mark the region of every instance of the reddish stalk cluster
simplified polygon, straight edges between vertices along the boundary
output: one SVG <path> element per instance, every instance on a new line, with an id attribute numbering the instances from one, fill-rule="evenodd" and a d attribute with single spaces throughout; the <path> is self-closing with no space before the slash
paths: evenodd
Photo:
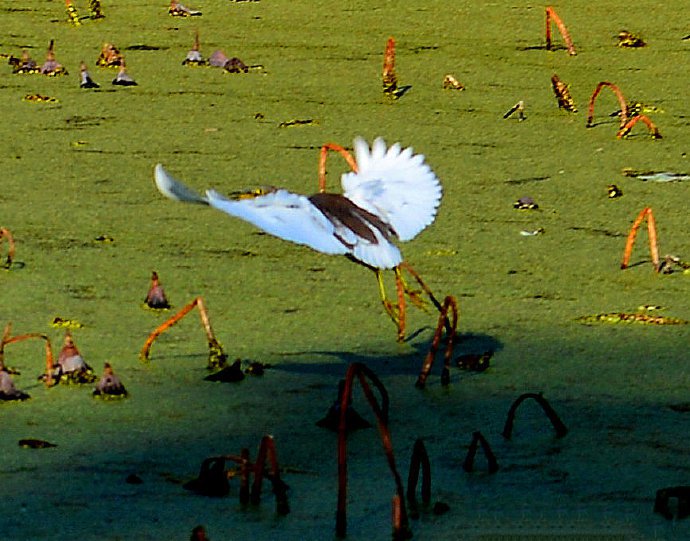
<path id="1" fill-rule="evenodd" d="M 551 23 L 554 22 L 558 28 L 566 44 L 569 55 L 574 56 L 577 54 L 569 33 L 565 25 L 553 8 L 554 7 L 546 7 L 545 13 L 546 29 L 546 50 L 552 50 Z"/>
<path id="2" fill-rule="evenodd" d="M 348 368 L 341 398 L 338 437 L 338 495 L 336 519 L 336 535 L 341 538 L 346 536 L 347 526 L 347 417 L 346 413 L 352 397 L 355 378 L 359 381 L 363 392 L 376 418 L 385 455 L 395 483 L 396 493 L 393 499 L 393 539 L 398 541 L 410 538 L 410 534 L 402 481 L 396 467 L 391 438 L 388 426 L 388 416 L 375 397 L 369 382 L 378 389 L 382 396 L 381 403 L 387 403 L 387 394 L 383 385 L 375 374 L 365 365 L 361 363 L 352 363 Z"/>
<path id="3" fill-rule="evenodd" d="M 650 252 L 655 272 L 659 272 L 661 268 L 658 247 L 658 241 L 656 223 L 651 207 L 645 207 L 637 216 L 632 225 L 626 241 L 623 258 L 621 265 L 621 270 L 628 267 L 633 248 L 639 228 L 645 219 L 647 222 L 648 235 Z"/>
<path id="4" fill-rule="evenodd" d="M 257 506 L 260 502 L 263 481 L 265 477 L 271 482 L 276 500 L 276 512 L 280 515 L 287 515 L 290 511 L 287 495 L 288 486 L 281 480 L 280 471 L 274 438 L 266 434 L 261 440 L 256 461 L 251 463 L 249 449 L 243 448 L 238 456 L 233 454 L 210 457 L 202 462 L 199 477 L 184 487 L 209 496 L 226 496 L 229 488 L 228 479 L 230 473 L 224 468 L 227 461 L 234 462 L 240 466 L 240 477 L 239 500 L 242 505 L 251 504 Z M 253 473 L 254 477 L 250 487 L 250 478 Z M 270 471 L 267 471 L 267 463 L 270 463 Z"/>
<path id="5" fill-rule="evenodd" d="M 417 388 L 423 389 L 432 368 L 438 348 L 440 344 L 444 327 L 447 329 L 447 340 L 444 358 L 444 366 L 442 371 L 441 380 L 442 385 L 448 385 L 450 381 L 450 364 L 453 352 L 455 337 L 457 329 L 458 314 L 457 303 L 456 299 L 452 296 L 447 296 L 441 306 L 439 318 L 436 330 L 428 353 L 425 359 L 419 376 L 416 383 Z M 448 314 L 449 310 L 451 314 L 450 322 L 448 325 Z"/>
<path id="6" fill-rule="evenodd" d="M 603 88 L 607 87 L 611 89 L 618 99 L 620 110 L 620 125 L 617 134 L 618 139 L 625 138 L 636 124 L 641 121 L 646 125 L 653 139 L 661 139 L 662 135 L 653 122 L 645 114 L 633 114 L 630 118 L 630 109 L 622 92 L 618 86 L 608 81 L 603 81 L 598 84 L 589 100 L 587 123 L 588 128 L 593 126 L 594 111 L 595 101 Z"/>
<path id="7" fill-rule="evenodd" d="M 384 94 L 391 95 L 395 93 L 397 89 L 397 76 L 395 72 L 395 40 L 392 36 L 387 41 L 384 57 L 384 60 L 382 76 L 383 88 Z"/>

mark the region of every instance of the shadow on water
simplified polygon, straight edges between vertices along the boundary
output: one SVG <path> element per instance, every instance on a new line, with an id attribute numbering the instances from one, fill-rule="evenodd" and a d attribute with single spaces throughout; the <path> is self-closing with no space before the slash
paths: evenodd
<path id="1" fill-rule="evenodd" d="M 290 356 L 308 357 L 316 355 L 330 357 L 340 362 L 313 363 L 309 362 L 301 363 L 281 362 L 275 369 L 293 373 L 340 377 L 344 374 L 346 366 L 355 362 L 364 363 L 379 376 L 410 375 L 417 375 L 431 345 L 431 340 L 423 342 L 411 344 L 413 351 L 403 353 L 396 355 L 387 354 L 381 355 L 373 355 L 355 352 L 319 350 L 315 351 L 301 351 L 290 353 Z M 455 344 L 453 355 L 454 359 L 461 355 L 476 354 L 481 354 L 488 351 L 495 352 L 500 351 L 503 347 L 502 342 L 493 336 L 476 333 L 458 333 Z M 442 365 L 446 342 L 443 340 L 436 355 L 435 366 Z M 426 329 L 420 329 L 416 334 Z M 454 360 L 451 365 L 455 364 Z"/>

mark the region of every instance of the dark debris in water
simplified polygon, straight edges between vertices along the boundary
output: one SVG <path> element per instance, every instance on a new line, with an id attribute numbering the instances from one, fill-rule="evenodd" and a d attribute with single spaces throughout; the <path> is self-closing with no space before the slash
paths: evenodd
<path id="1" fill-rule="evenodd" d="M 465 354 L 458 356 L 455 360 L 456 365 L 461 369 L 471 371 L 482 372 L 489 368 L 490 362 L 494 352 L 490 350 L 480 354 Z"/>
<path id="2" fill-rule="evenodd" d="M 679 413 L 686 413 L 690 412 L 690 402 L 682 402 L 684 403 L 673 404 L 667 405 L 670 409 Z"/>
<path id="3" fill-rule="evenodd" d="M 204 378 L 207 381 L 227 383 L 232 383 L 244 380 L 246 375 L 253 376 L 263 376 L 266 369 L 270 368 L 270 365 L 256 361 L 247 362 L 244 368 L 242 359 L 236 359 L 231 366 L 224 366 L 219 370 Z"/>
<path id="4" fill-rule="evenodd" d="M 142 484 L 144 482 L 142 478 L 136 474 L 129 474 L 125 480 L 126 483 L 135 485 Z"/>
<path id="5" fill-rule="evenodd" d="M 143 44 L 136 44 L 124 48 L 124 50 L 150 51 L 167 50 L 170 48 L 166 46 L 158 46 Z"/>
<path id="6" fill-rule="evenodd" d="M 574 226 L 569 228 L 570 230 L 575 231 L 581 231 L 596 235 L 601 235 L 609 237 L 616 237 L 614 238 L 622 237 L 626 237 L 626 234 L 618 231 L 613 231 L 599 228 L 583 227 L 578 226 Z"/>
<path id="7" fill-rule="evenodd" d="M 282 128 L 300 126 L 316 125 L 318 122 L 312 119 L 296 119 L 294 120 L 286 121 L 279 123 L 278 127 Z"/>
<path id="8" fill-rule="evenodd" d="M 547 175 L 542 176 L 537 176 L 527 177 L 515 179 L 509 179 L 503 182 L 506 184 L 515 185 L 525 184 L 529 183 L 546 181 L 551 179 L 551 177 Z"/>
<path id="9" fill-rule="evenodd" d="M 48 448 L 57 447 L 57 445 L 47 441 L 39 439 L 29 438 L 21 439 L 18 441 L 18 445 L 23 448 L 40 449 Z"/>
<path id="10" fill-rule="evenodd" d="M 100 126 L 101 122 L 109 119 L 108 117 L 100 116 L 88 116 L 74 115 L 64 119 L 67 125 L 72 128 L 78 129 L 95 126 Z"/>

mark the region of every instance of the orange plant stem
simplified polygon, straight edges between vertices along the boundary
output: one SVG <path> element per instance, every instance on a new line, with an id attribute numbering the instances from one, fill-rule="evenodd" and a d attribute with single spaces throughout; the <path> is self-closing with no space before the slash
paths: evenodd
<path id="1" fill-rule="evenodd" d="M 397 76 L 395 72 L 395 40 L 392 36 L 387 41 L 384 57 L 384 60 L 382 76 L 384 91 L 394 91 L 397 86 Z"/>
<path id="2" fill-rule="evenodd" d="M 628 266 L 632 251 L 636 238 L 637 232 L 643 220 L 651 209 L 649 207 L 645 207 L 637 216 L 632 225 L 627 238 L 622 262 L 621 263 L 621 269 L 627 268 Z"/>
<path id="3" fill-rule="evenodd" d="M 422 279 L 415 269 L 414 270 L 408 262 L 404 261 L 399 264 L 399 268 L 406 270 L 409 274 L 413 276 L 418 283 L 422 288 L 436 308 L 440 313 L 442 310 L 442 305 L 435 296 L 431 290 Z"/>
<path id="4" fill-rule="evenodd" d="M 6 269 L 9 269 L 11 266 L 14 258 L 15 252 L 15 242 L 13 236 L 9 230 L 5 228 L 0 228 L 0 243 L 4 237 L 8 242 L 8 254 L 6 258 L 5 262 L 2 266 Z"/>
<path id="5" fill-rule="evenodd" d="M 197 297 L 185 306 L 177 313 L 163 323 L 152 332 L 147 339 L 140 353 L 140 359 L 147 362 L 150 358 L 150 350 L 153 343 L 158 336 L 178 322 L 196 306 L 200 303 L 201 298 Z M 202 323 L 203 321 L 203 315 L 202 317 Z"/>
<path id="6" fill-rule="evenodd" d="M 658 247 L 657 229 L 655 219 L 651 207 L 647 214 L 648 238 L 651 256 L 655 271 L 659 273 L 660 267 L 660 261 Z"/>
<path id="7" fill-rule="evenodd" d="M 6 326 L 4 330 L 2 338 L 0 340 L 0 370 L 5 366 L 4 361 L 4 347 L 10 337 L 11 333 L 12 324 L 10 321 Z"/>
<path id="8" fill-rule="evenodd" d="M 392 499 L 392 522 L 393 530 L 392 537 L 394 541 L 404 541 L 407 537 L 407 533 L 408 531 L 403 522 L 402 500 L 399 494 L 395 494 Z"/>
<path id="9" fill-rule="evenodd" d="M 358 169 L 356 162 L 352 155 L 343 147 L 334 143 L 327 143 L 321 147 L 319 163 L 319 193 L 325 193 L 326 189 L 326 162 L 329 149 L 330 150 L 339 152 L 349 165 L 352 171 L 356 173 Z"/>
<path id="10" fill-rule="evenodd" d="M 199 309 L 200 318 L 206 334 L 209 344 L 218 342 L 217 341 L 213 332 L 207 310 L 203 301 L 202 297 L 197 297 L 195 300 Z"/>
<path id="11" fill-rule="evenodd" d="M 547 50 L 551 50 L 551 31 L 550 27 L 551 19 L 556 24 L 566 44 L 569 55 L 574 56 L 577 54 L 569 33 L 565 25 L 552 7 L 546 7 L 546 46 Z"/>
<path id="12" fill-rule="evenodd" d="M 640 114 L 634 117 L 628 121 L 621 128 L 617 134 L 617 138 L 621 139 L 626 136 L 630 132 L 637 122 L 641 121 L 646 124 L 650 133 L 654 139 L 661 139 L 662 137 L 658 129 L 651 120 L 645 115 Z"/>
<path id="13" fill-rule="evenodd" d="M 621 121 L 620 126 L 622 131 L 628 121 L 628 109 L 627 102 L 622 92 L 617 85 L 606 81 L 603 81 L 598 84 L 590 98 L 588 110 L 587 127 L 592 127 L 593 123 L 595 100 L 603 88 L 606 87 L 610 88 L 614 93 L 618 99 L 621 112 Z"/>
<path id="14" fill-rule="evenodd" d="M 632 225 L 626 241 L 623 258 L 621 265 L 621 270 L 628 267 L 629 262 L 639 228 L 643 220 L 647 219 L 650 253 L 653 265 L 656 272 L 660 271 L 660 261 L 658 247 L 658 240 L 656 224 L 651 207 L 645 207 L 638 215 Z"/>
<path id="15" fill-rule="evenodd" d="M 551 7 L 547 7 L 545 11 L 545 26 L 546 48 L 547 50 L 551 50 L 552 46 L 551 23 L 551 19 L 553 10 Z"/>

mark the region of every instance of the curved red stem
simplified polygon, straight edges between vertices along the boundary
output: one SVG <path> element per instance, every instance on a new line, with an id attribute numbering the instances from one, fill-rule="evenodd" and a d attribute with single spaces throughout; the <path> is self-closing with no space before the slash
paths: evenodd
<path id="1" fill-rule="evenodd" d="M 588 110 L 587 127 L 593 127 L 594 107 L 596 98 L 604 87 L 610 88 L 614 93 L 618 99 L 621 112 L 620 114 L 621 118 L 621 131 L 628 121 L 628 108 L 626 99 L 617 85 L 607 81 L 603 81 L 598 84 L 590 98 Z"/>

